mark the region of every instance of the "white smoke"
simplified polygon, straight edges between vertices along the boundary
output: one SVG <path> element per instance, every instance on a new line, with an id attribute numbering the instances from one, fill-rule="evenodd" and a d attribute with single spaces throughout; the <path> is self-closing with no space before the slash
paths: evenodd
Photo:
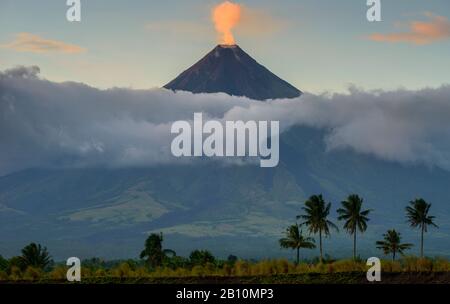
<path id="1" fill-rule="evenodd" d="M 193 94 L 186 92 L 174 93 L 165 89 L 142 90 L 120 89 L 99 90 L 79 83 L 54 83 L 38 77 L 39 67 L 20 67 L 0 72 L 0 175 L 31 167 L 90 166 L 146 166 L 187 161 L 172 157 L 170 151 L 171 134 L 170 129 L 172 122 L 179 120 L 192 120 L 194 112 L 203 112 L 206 117 L 222 120 L 279 120 L 283 131 L 294 125 L 300 125 L 324 129 L 327 135 L 325 139 L 328 149 L 352 149 L 360 153 L 370 154 L 383 159 L 405 163 L 422 163 L 450 170 L 450 86 L 416 91 L 401 90 L 368 92 L 350 87 L 348 94 L 320 95 L 306 94 L 297 99 L 260 102 L 224 94 Z"/>

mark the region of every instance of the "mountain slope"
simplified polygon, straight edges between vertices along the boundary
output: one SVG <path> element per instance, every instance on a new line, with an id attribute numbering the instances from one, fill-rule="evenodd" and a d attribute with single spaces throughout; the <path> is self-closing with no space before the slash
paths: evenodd
<path id="1" fill-rule="evenodd" d="M 437 233 L 433 228 L 427 235 L 427 251 L 429 255 L 448 254 L 450 245 L 447 241 L 450 234 L 448 204 L 450 197 L 447 187 L 450 183 L 450 172 L 419 166 L 405 166 L 346 151 L 327 152 L 323 141 L 324 131 L 296 126 L 281 136 L 281 163 L 277 168 L 264 169 L 257 166 L 222 166 L 212 161 L 201 165 L 167 166 L 137 169 L 92 169 L 28 170 L 0 178 L 0 245 L 0 252 L 5 255 L 16 251 L 28 241 L 38 241 L 47 245 L 55 256 L 62 257 L 75 255 L 85 257 L 96 255 L 107 257 L 129 257 L 138 254 L 147 233 L 151 231 L 163 231 L 166 235 L 167 246 L 184 255 L 194 248 L 208 248 L 224 256 L 231 253 L 250 258 L 281 255 L 277 241 L 286 226 L 293 223 L 305 199 L 312 194 L 323 193 L 327 201 L 333 202 L 333 217 L 336 222 L 335 210 L 343 198 L 352 192 L 364 196 L 366 207 L 374 209 L 368 230 L 360 240 L 361 254 L 379 254 L 373 243 L 388 229 L 394 228 L 401 231 L 406 241 L 416 243 L 419 233 L 409 228 L 405 221 L 404 208 L 409 200 L 421 195 L 433 204 L 432 211 L 440 228 Z M 345 233 L 334 234 L 326 243 L 326 251 L 334 256 L 345 255 L 351 246 L 351 240 Z"/>
<path id="2" fill-rule="evenodd" d="M 222 92 L 236 96 L 245 96 L 257 100 L 262 100 L 282 98 L 294 98 L 300 96 L 302 92 L 277 76 L 261 65 L 246 53 L 237 45 L 229 46 L 219 45 L 202 59 L 164 87 L 176 91 L 176 90 L 189 91 L 195 93 L 211 93 Z"/>

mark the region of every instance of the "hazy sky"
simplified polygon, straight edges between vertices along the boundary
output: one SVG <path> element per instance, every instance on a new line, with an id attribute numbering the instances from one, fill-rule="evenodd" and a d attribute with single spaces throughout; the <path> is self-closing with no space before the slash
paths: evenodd
<path id="1" fill-rule="evenodd" d="M 344 90 L 350 83 L 368 89 L 391 89 L 401 87 L 415 89 L 429 86 L 434 87 L 450 82 L 450 0 L 382 0 L 382 22 L 369 23 L 366 18 L 366 0 L 281 0 L 248 0 L 237 2 L 245 5 L 254 18 L 235 31 L 238 44 L 257 60 L 278 75 L 304 91 L 315 92 Z M 18 65 L 38 65 L 41 69 L 43 77 L 56 81 L 78 81 L 102 88 L 117 86 L 121 87 L 148 88 L 164 85 L 203 56 L 218 43 L 211 19 L 211 8 L 221 1 L 189 0 L 144 1 L 106 0 L 82 0 L 82 23 L 67 23 L 65 0 L 26 1 L 22 0 L 0 0 L 0 71 Z"/>

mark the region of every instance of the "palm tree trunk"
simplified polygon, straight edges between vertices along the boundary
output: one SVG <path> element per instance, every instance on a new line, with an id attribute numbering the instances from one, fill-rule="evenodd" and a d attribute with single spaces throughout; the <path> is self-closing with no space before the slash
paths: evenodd
<path id="1" fill-rule="evenodd" d="M 323 231 L 319 230 L 319 234 L 320 246 L 320 263 L 323 263 L 323 256 L 322 241 L 322 232 Z"/>
<path id="2" fill-rule="evenodd" d="M 421 258 L 423 258 L 424 254 L 424 226 L 422 223 L 421 236 Z"/>
<path id="3" fill-rule="evenodd" d="M 299 254 L 300 248 L 297 248 L 297 261 L 296 263 L 298 266 L 299 262 L 299 258 L 300 258 Z"/>
<path id="4" fill-rule="evenodd" d="M 354 238 L 353 242 L 354 240 L 353 253 L 353 259 L 356 260 L 356 233 L 357 233 L 355 229 L 354 234 Z"/>
<path id="5" fill-rule="evenodd" d="M 396 252 L 394 249 L 393 254 L 393 261 L 395 261 Z"/>

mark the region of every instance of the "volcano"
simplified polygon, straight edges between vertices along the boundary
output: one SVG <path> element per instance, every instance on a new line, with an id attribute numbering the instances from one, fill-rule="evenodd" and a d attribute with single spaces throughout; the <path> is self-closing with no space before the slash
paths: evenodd
<path id="1" fill-rule="evenodd" d="M 237 45 L 218 45 L 203 58 L 168 84 L 163 87 L 175 91 L 189 91 L 195 93 L 214 93 L 223 92 L 235 96 L 244 96 L 256 100 L 264 101 L 269 99 L 288 98 L 293 98 L 301 96 L 302 92 L 287 82 L 277 76 L 260 64 L 244 51 Z"/>

